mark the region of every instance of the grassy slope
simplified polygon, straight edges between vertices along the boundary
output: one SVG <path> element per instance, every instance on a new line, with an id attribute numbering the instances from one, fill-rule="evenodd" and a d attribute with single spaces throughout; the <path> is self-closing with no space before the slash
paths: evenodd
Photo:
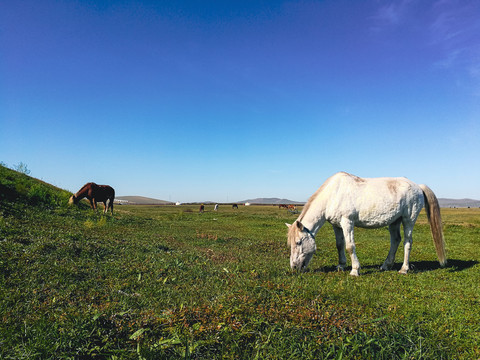
<path id="1" fill-rule="evenodd" d="M 25 206 L 32 206 L 44 208 L 52 208 L 66 205 L 66 204 L 71 193 L 48 184 L 39 180 L 0 165 L 0 201 L 3 209 L 17 210 Z"/>
<path id="2" fill-rule="evenodd" d="M 450 265 L 445 269 L 439 269 L 424 214 L 416 225 L 411 259 L 414 268 L 408 276 L 377 270 L 389 250 L 386 229 L 356 231 L 357 249 L 364 275 L 357 279 L 332 270 L 337 262 L 332 229 L 326 225 L 317 236 L 318 251 L 307 274 L 294 274 L 289 271 L 284 222 L 291 222 L 295 217 L 274 207 L 241 207 L 238 211 L 226 208 L 214 213 L 209 206 L 202 216 L 192 207 L 117 206 L 115 217 L 94 214 L 86 205 L 80 208 L 66 206 L 68 193 L 0 166 L 0 358 L 256 358 L 386 358 L 479 358 L 478 340 L 480 333 L 478 241 L 480 233 L 480 213 L 478 209 L 444 210 L 444 220 Z"/>

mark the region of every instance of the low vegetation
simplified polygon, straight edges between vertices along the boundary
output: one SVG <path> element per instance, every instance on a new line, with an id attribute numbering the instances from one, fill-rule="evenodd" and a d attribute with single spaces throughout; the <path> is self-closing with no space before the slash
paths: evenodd
<path id="1" fill-rule="evenodd" d="M 395 271 L 381 272 L 379 267 L 388 253 L 388 229 L 356 230 L 357 251 L 362 267 L 362 276 L 356 278 L 334 271 L 337 260 L 333 231 L 327 224 L 317 236 L 317 253 L 310 265 L 311 271 L 299 274 L 290 271 L 285 222 L 292 222 L 296 216 L 272 206 L 239 207 L 238 211 L 222 205 L 217 213 L 209 205 L 201 215 L 194 206 L 116 206 L 115 216 L 94 214 L 87 204 L 76 207 L 67 206 L 69 193 L 0 166 L 0 359 L 78 359 L 83 358 L 130 359 L 421 359 L 479 359 L 480 318 L 479 263 L 480 209 L 443 209 L 449 265 L 439 268 L 424 212 L 415 227 L 411 273 L 404 277 Z M 397 270 L 401 265 L 399 249 Z"/>

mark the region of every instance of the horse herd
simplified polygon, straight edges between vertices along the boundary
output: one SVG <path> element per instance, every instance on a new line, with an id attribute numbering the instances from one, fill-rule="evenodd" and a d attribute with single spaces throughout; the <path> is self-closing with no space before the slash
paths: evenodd
<path id="1" fill-rule="evenodd" d="M 203 213 L 205 210 L 205 205 L 203 204 L 201 204 L 199 208 L 199 213 Z M 219 205 L 218 203 L 214 205 L 214 211 L 218 211 L 219 209 Z M 236 204 L 232 204 L 232 209 L 238 209 L 238 205 Z"/>
<path id="2" fill-rule="evenodd" d="M 82 187 L 78 192 L 71 196 L 69 200 L 69 204 L 78 204 L 79 201 L 85 198 L 89 201 L 92 209 L 96 211 L 98 202 L 103 202 L 104 206 L 104 214 L 108 213 L 108 209 L 110 209 L 113 216 L 113 207 L 115 195 L 115 191 L 111 186 L 107 185 L 99 185 L 93 182 L 89 182 Z M 297 209 L 291 205 L 280 205 L 279 208 L 284 207 L 288 209 Z M 205 210 L 204 204 L 200 204 L 199 213 L 203 213 Z M 232 204 L 232 209 L 238 209 L 238 204 Z M 215 204 L 214 211 L 218 211 L 219 207 L 219 204 Z"/>
<path id="3" fill-rule="evenodd" d="M 343 172 L 339 172 L 328 178 L 310 198 L 293 224 L 287 224 L 288 230 L 287 242 L 290 247 L 290 265 L 292 269 L 302 271 L 306 269 L 316 250 L 315 236 L 325 222 L 329 222 L 333 227 L 335 235 L 339 261 L 337 269 L 344 271 L 347 262 L 346 251 L 351 259 L 352 268 L 350 275 L 359 277 L 360 263 L 355 252 L 354 228 L 378 228 L 388 226 L 390 234 L 390 249 L 386 259 L 381 267 L 382 270 L 389 270 L 393 267 L 396 253 L 401 240 L 401 226 L 403 226 L 404 240 L 404 259 L 399 273 L 407 274 L 409 267 L 409 259 L 413 240 L 412 235 L 414 225 L 421 210 L 425 207 L 438 259 L 443 268 L 446 264 L 445 243 L 438 199 L 427 185 L 419 185 L 405 178 L 362 178 Z M 104 213 L 111 209 L 112 215 L 115 192 L 111 186 L 87 183 L 75 194 L 70 199 L 69 203 L 77 204 L 82 198 L 87 198 L 92 208 L 97 210 L 97 202 L 104 202 Z M 280 205 L 279 208 L 296 209 L 293 205 Z M 201 205 L 200 211 L 205 210 Z"/>

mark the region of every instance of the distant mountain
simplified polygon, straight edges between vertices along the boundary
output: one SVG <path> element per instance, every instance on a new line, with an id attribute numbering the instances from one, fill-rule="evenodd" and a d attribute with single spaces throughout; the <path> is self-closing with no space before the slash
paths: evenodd
<path id="1" fill-rule="evenodd" d="M 163 205 L 172 204 L 172 202 L 139 196 L 120 196 L 115 199 L 122 203 L 136 205 Z M 461 207 L 465 208 L 470 207 L 480 207 L 480 200 L 466 199 L 458 199 L 438 198 L 441 207 Z M 288 199 L 272 198 L 253 198 L 255 199 L 242 200 L 235 203 L 242 204 L 246 203 L 255 204 L 268 205 L 291 204 L 304 204 L 304 202 L 293 201 Z M 205 201 L 204 204 L 212 204 L 217 203 L 212 201 Z"/>
<path id="2" fill-rule="evenodd" d="M 250 199 L 237 202 L 240 203 L 261 204 L 270 204 L 274 205 L 285 204 L 303 204 L 302 202 L 298 202 L 286 199 L 274 198 L 256 198 L 254 199 Z"/>
<path id="3" fill-rule="evenodd" d="M 457 199 L 439 198 L 439 203 L 441 207 L 480 207 L 480 200 L 466 199 Z"/>
<path id="4" fill-rule="evenodd" d="M 114 199 L 116 200 L 120 200 L 119 203 L 123 203 L 133 205 L 163 205 L 172 204 L 172 202 L 145 197 L 139 196 L 119 196 Z"/>

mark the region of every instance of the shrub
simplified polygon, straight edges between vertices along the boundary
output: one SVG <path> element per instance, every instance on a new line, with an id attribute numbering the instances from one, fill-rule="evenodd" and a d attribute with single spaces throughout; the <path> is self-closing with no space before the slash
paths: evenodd
<path id="1" fill-rule="evenodd" d="M 56 197 L 45 187 L 40 184 L 33 184 L 30 188 L 27 195 L 29 199 L 29 202 L 33 205 L 42 205 L 47 207 L 51 207 L 57 205 Z"/>

